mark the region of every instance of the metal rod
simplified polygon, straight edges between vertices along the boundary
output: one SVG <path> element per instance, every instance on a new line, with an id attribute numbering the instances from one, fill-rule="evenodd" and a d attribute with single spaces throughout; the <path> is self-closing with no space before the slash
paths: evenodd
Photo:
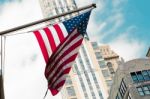
<path id="1" fill-rule="evenodd" d="M 12 32 L 23 29 L 24 28 L 26 28 L 34 25 L 48 21 L 56 18 L 70 14 L 81 11 L 81 10 L 85 10 L 93 7 L 94 8 L 96 8 L 96 4 L 93 4 L 83 7 L 80 8 L 75 10 L 64 13 L 59 15 L 53 16 L 52 17 L 43 19 L 33 22 L 20 26 L 9 29 L 4 31 L 0 32 L 0 35 L 8 34 L 8 33 Z"/>
<path id="2" fill-rule="evenodd" d="M 4 90 L 3 77 L 3 37 L 1 35 L 1 69 L 0 73 L 1 71 L 0 76 L 0 99 L 5 99 L 4 94 Z"/>

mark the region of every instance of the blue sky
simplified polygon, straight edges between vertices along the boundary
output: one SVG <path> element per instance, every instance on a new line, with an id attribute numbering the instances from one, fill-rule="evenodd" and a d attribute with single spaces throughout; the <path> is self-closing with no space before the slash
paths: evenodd
<path id="1" fill-rule="evenodd" d="M 92 2 L 97 2 L 97 8 L 93 10 L 90 20 L 88 28 L 88 33 L 91 40 L 97 41 L 101 44 L 109 44 L 114 51 L 126 60 L 130 60 L 136 58 L 145 57 L 147 51 L 150 46 L 150 22 L 149 18 L 150 14 L 149 8 L 150 0 L 76 0 L 78 5 L 83 6 L 91 3 Z M 36 49 L 32 47 L 35 43 L 32 37 L 30 39 L 30 35 L 16 35 L 14 36 L 8 36 L 6 44 L 6 58 L 5 76 L 6 74 L 5 80 L 7 99 L 30 99 L 37 99 L 42 98 L 44 94 L 47 86 L 47 83 L 44 77 L 43 73 L 44 67 L 43 69 L 44 61 L 40 54 L 40 50 L 37 45 Z M 38 0 L 0 0 L 0 31 L 37 20 L 41 19 L 42 15 Z M 31 62 L 32 56 L 36 56 L 35 61 Z M 61 99 L 59 95 L 53 99 Z M 50 92 L 47 98 L 51 97 Z M 22 53 L 23 50 L 26 53 Z M 18 85 L 14 86 L 11 85 Z M 21 94 L 24 93 L 26 94 Z"/>
<path id="2" fill-rule="evenodd" d="M 140 54 L 137 50 L 138 54 L 137 57 L 145 57 L 145 55 L 147 51 L 150 46 L 150 19 L 149 21 L 150 14 L 150 10 L 149 12 L 150 7 L 150 5 L 149 7 L 150 1 L 148 0 L 105 0 L 94 0 L 96 1 L 98 6 L 102 6 L 96 9 L 92 16 L 92 21 L 94 21 L 94 23 L 92 23 L 93 27 L 91 26 L 92 28 L 97 27 L 97 29 L 96 30 L 92 29 L 88 30 L 91 32 L 94 31 L 94 33 L 89 35 L 91 36 L 95 39 L 99 41 L 101 43 L 107 44 L 111 44 L 118 40 L 115 39 L 123 39 L 127 42 L 126 43 L 132 44 L 133 43 L 137 45 L 140 50 Z M 119 44 L 118 47 L 123 45 Z"/>

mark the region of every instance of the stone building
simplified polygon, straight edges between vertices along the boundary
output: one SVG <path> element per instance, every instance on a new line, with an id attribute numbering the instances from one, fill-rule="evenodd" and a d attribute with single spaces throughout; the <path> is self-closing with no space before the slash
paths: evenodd
<path id="1" fill-rule="evenodd" d="M 118 69 L 115 74 L 115 76 L 113 80 L 114 81 L 110 91 L 109 98 L 107 99 L 150 99 L 150 59 L 135 59 L 130 61 L 129 61 L 120 65 Z"/>

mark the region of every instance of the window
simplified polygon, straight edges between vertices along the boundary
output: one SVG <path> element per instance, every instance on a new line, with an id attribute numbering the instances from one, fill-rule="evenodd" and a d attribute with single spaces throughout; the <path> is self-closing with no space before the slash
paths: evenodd
<path id="1" fill-rule="evenodd" d="M 138 79 L 135 72 L 134 72 L 132 73 L 131 74 L 132 79 L 136 84 L 138 81 Z"/>
<path id="2" fill-rule="evenodd" d="M 150 70 L 142 70 L 144 71 L 132 72 L 131 75 L 132 79 L 134 83 L 142 82 L 145 81 L 149 81 L 150 79 Z"/>
<path id="3" fill-rule="evenodd" d="M 98 63 L 100 67 L 101 68 L 105 68 L 106 67 L 105 62 L 106 61 L 98 61 Z"/>
<path id="4" fill-rule="evenodd" d="M 98 48 L 98 44 L 95 42 L 91 42 L 93 49 L 97 49 Z"/>
<path id="5" fill-rule="evenodd" d="M 111 74 L 114 74 L 115 72 L 112 66 L 112 63 L 110 62 L 108 62 L 107 65 Z"/>
<path id="6" fill-rule="evenodd" d="M 73 83 L 72 82 L 70 76 L 67 76 L 67 78 L 65 82 L 65 84 L 69 85 Z"/>
<path id="7" fill-rule="evenodd" d="M 117 93 L 116 99 L 121 99 L 118 95 Z"/>
<path id="8" fill-rule="evenodd" d="M 101 59 L 102 57 L 100 52 L 95 52 L 96 57 L 97 59 Z"/>
<path id="9" fill-rule="evenodd" d="M 75 95 L 75 91 L 72 85 L 71 87 L 67 87 L 67 91 L 69 96 L 75 96 L 76 94 Z"/>
<path id="10" fill-rule="evenodd" d="M 121 96 L 123 97 L 125 95 L 127 88 L 123 80 L 122 79 L 121 84 L 119 90 Z"/>
<path id="11" fill-rule="evenodd" d="M 113 82 L 112 80 L 106 80 L 107 86 L 111 86 Z"/>
<path id="12" fill-rule="evenodd" d="M 150 85 L 146 85 L 138 87 L 137 86 L 137 90 L 140 95 L 140 96 L 149 95 L 150 95 Z"/>
<path id="13" fill-rule="evenodd" d="M 144 77 L 145 80 L 150 80 L 150 75 L 149 77 L 148 71 L 144 70 L 143 72 L 142 70 L 142 73 Z"/>
<path id="14" fill-rule="evenodd" d="M 135 72 L 137 73 L 138 80 L 140 81 L 144 81 L 144 78 L 141 72 L 142 71 Z"/>
<path id="15" fill-rule="evenodd" d="M 143 86 L 143 88 L 145 95 L 150 95 L 150 88 L 149 90 L 148 85 L 144 85 L 146 86 Z"/>
<path id="16" fill-rule="evenodd" d="M 104 77 L 109 77 L 109 73 L 108 70 L 102 70 L 102 73 Z"/>
<path id="17" fill-rule="evenodd" d="M 141 87 L 137 87 L 138 93 L 139 93 L 141 97 L 142 95 L 143 97 L 144 93 Z"/>
<path id="18" fill-rule="evenodd" d="M 132 99 L 131 96 L 131 94 L 129 92 L 127 99 Z"/>

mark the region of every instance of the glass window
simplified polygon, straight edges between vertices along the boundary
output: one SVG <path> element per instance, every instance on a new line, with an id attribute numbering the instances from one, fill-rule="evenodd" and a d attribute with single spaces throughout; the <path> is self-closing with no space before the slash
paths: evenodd
<path id="1" fill-rule="evenodd" d="M 132 99 L 130 94 L 129 92 L 127 99 Z"/>
<path id="2" fill-rule="evenodd" d="M 91 42 L 93 49 L 97 49 L 98 47 L 98 46 L 97 42 Z"/>
<path id="3" fill-rule="evenodd" d="M 75 95 L 75 91 L 72 85 L 71 87 L 67 87 L 67 91 L 69 96 L 75 96 L 76 94 Z"/>
<path id="4" fill-rule="evenodd" d="M 139 81 L 144 81 L 144 80 L 143 76 L 140 70 L 138 73 L 137 71 L 137 76 Z"/>
<path id="5" fill-rule="evenodd" d="M 102 70 L 102 73 L 104 77 L 109 77 L 109 73 L 108 70 Z"/>
<path id="6" fill-rule="evenodd" d="M 142 73 L 144 77 L 145 80 L 150 80 L 150 77 L 147 70 L 143 70 L 145 71 L 142 71 Z"/>
<path id="7" fill-rule="evenodd" d="M 121 96 L 123 97 L 125 95 L 127 88 L 123 80 L 122 80 L 119 90 Z"/>
<path id="8" fill-rule="evenodd" d="M 143 86 L 143 90 L 145 94 L 146 95 L 150 95 L 150 88 L 149 90 L 148 85 L 144 85 L 146 86 Z"/>
<path id="9" fill-rule="evenodd" d="M 101 59 L 102 57 L 100 52 L 95 52 L 96 57 L 97 59 Z"/>
<path id="10" fill-rule="evenodd" d="M 139 96 L 144 96 L 144 93 L 141 87 L 137 87 L 138 93 L 141 95 Z"/>
<path id="11" fill-rule="evenodd" d="M 148 70 L 148 73 L 150 77 L 150 70 Z"/>
<path id="12" fill-rule="evenodd" d="M 112 80 L 106 80 L 107 86 L 111 86 L 113 82 Z"/>
<path id="13" fill-rule="evenodd" d="M 65 84 L 69 85 L 73 83 L 72 82 L 70 76 L 67 76 L 65 83 Z"/>
<path id="14" fill-rule="evenodd" d="M 117 93 L 116 99 L 120 99 L 120 98 Z"/>
<path id="15" fill-rule="evenodd" d="M 134 71 L 133 73 L 131 73 L 132 80 L 136 83 L 138 82 L 138 79 Z"/>
<path id="16" fill-rule="evenodd" d="M 105 62 L 106 61 L 98 61 L 98 63 L 100 67 L 101 68 L 105 68 L 106 67 Z"/>

